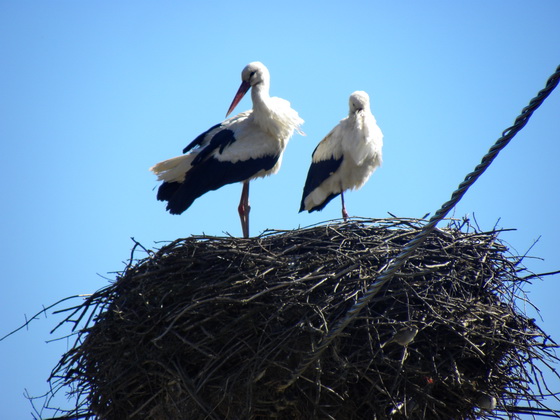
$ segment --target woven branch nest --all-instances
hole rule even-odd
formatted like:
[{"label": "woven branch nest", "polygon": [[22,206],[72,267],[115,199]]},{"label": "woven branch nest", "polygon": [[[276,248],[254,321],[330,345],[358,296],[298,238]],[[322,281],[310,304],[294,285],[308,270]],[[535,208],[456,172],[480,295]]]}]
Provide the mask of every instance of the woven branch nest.
[{"label": "woven branch nest", "polygon": [[[520,403],[543,410],[540,396],[532,394],[528,383],[537,382],[544,388],[538,363],[555,363],[554,342],[517,308],[527,276],[521,277],[520,259],[509,256],[496,231],[480,232],[464,222],[454,221],[445,229],[434,231],[400,271],[320,357],[291,387],[281,390],[300,365],[385,266],[422,227],[423,220],[393,218],[328,224],[292,231],[272,231],[248,240],[225,237],[193,237],[174,241],[139,261],[132,261],[114,283],[90,296],[83,304],[73,308],[65,322],[81,323],[90,316],[74,347],[65,354],[49,380],[55,389],[70,385],[79,403],[69,415],[86,418],[113,419],[456,419],[514,417],[522,411]],[[390,341],[396,332],[407,325],[419,328],[416,337],[406,347]],[[492,412],[481,409],[481,401],[489,396],[497,399],[497,408]]]}]

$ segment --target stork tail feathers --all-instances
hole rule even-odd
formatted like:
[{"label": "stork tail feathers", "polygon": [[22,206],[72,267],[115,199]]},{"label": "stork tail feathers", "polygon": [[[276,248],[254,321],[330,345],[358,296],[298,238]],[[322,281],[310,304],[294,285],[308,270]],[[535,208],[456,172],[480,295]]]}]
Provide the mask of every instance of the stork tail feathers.
[{"label": "stork tail feathers", "polygon": [[192,161],[194,156],[190,154],[175,157],[158,163],[149,169],[158,176],[158,181],[173,182],[179,183],[183,181],[186,173],[190,170]]}]

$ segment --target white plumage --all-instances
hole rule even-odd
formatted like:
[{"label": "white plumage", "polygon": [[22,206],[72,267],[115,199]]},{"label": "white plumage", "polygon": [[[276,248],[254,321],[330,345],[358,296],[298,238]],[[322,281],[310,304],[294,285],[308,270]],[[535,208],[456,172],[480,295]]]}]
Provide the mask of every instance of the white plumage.
[{"label": "white plumage", "polygon": [[383,135],[370,109],[369,95],[362,91],[356,91],[349,96],[349,115],[338,123],[318,145],[312,155],[312,161],[305,184],[301,203],[300,212],[306,210],[310,212],[321,210],[335,197],[340,194],[342,201],[342,212],[344,219],[348,217],[345,207],[343,194],[345,190],[361,188],[369,178],[376,168],[380,166],[382,162]]},{"label": "white plumage", "polygon": [[269,96],[270,76],[266,67],[261,62],[254,62],[247,65],[242,72],[242,82],[226,115],[231,112],[250,88],[253,105],[252,110],[243,112],[216,125],[200,135],[183,150],[184,155],[172,158],[159,163],[150,168],[163,183],[158,190],[158,200],[167,201],[167,210],[174,214],[181,214],[199,197],[207,192],[235,182],[244,182],[239,209],[244,236],[248,237],[248,216],[250,209],[248,198],[248,189],[250,180],[276,173],[281,165],[283,153],[288,142],[295,130],[299,132],[299,126],[304,123],[296,111],[292,109],[289,102],[283,99]]}]

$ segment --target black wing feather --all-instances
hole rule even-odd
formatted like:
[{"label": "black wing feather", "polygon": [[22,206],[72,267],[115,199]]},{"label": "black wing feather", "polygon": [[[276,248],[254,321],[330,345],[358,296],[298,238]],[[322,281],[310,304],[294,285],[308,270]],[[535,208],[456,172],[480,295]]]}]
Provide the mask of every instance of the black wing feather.
[{"label": "black wing feather", "polygon": [[[330,159],[320,161],[312,163],[309,169],[303,192],[300,209],[300,213],[305,210],[304,200],[314,190],[318,187],[339,168],[343,160],[343,156],[336,160],[333,155]],[[331,194],[324,202],[310,210],[310,211],[320,210],[325,207],[328,202],[339,194]]]},{"label": "black wing feather", "polygon": [[310,209],[309,208],[309,213],[313,212],[314,211],[319,211],[323,210],[330,201],[336,197],[340,195],[340,193],[333,193],[328,196],[325,199],[322,203]]},{"label": "black wing feather", "polygon": [[200,145],[208,133],[221,125],[221,123],[218,123],[199,135],[190,143],[183,149],[183,153],[186,153],[195,147]]},{"label": "black wing feather", "polygon": [[193,166],[197,165],[201,162],[207,157],[215,150],[219,148],[221,154],[225,148],[236,141],[233,131],[228,129],[224,129],[216,133],[212,138],[207,146],[199,152],[197,156],[193,159],[192,164]]},{"label": "black wing feather", "polygon": [[227,184],[235,183],[244,181],[250,178],[262,170],[271,170],[278,161],[279,155],[275,156],[264,156],[260,158],[250,159],[234,163],[230,162],[220,161],[212,157],[200,162],[187,173],[184,181],[180,183],[176,182],[169,183],[165,182],[159,187],[158,194],[158,200],[167,201],[167,210],[172,214],[180,214],[189,208],[196,199],[209,191],[218,189]]}]

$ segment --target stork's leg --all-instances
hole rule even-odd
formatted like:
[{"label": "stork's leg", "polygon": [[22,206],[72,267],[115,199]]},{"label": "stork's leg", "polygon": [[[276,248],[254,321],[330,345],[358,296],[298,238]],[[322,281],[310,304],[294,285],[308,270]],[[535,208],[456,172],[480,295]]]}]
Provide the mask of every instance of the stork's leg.
[{"label": "stork's leg", "polygon": [[238,209],[239,214],[244,238],[249,238],[249,214],[250,210],[249,199],[249,181],[243,181],[243,187],[241,197]]},{"label": "stork's leg", "polygon": [[346,209],[345,205],[343,192],[341,192],[341,196],[342,208],[342,217],[343,217],[345,222],[347,221],[348,217],[349,217],[347,212]]}]

